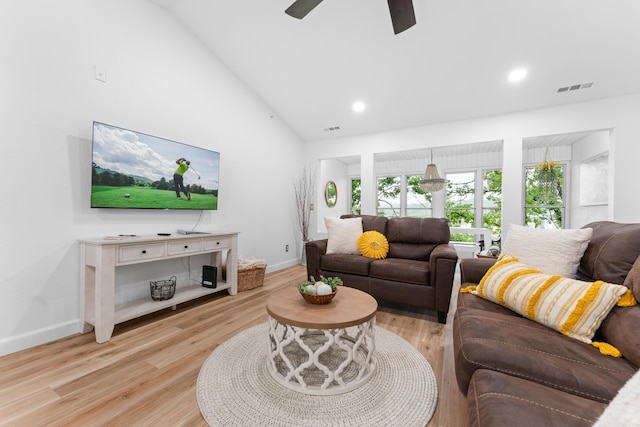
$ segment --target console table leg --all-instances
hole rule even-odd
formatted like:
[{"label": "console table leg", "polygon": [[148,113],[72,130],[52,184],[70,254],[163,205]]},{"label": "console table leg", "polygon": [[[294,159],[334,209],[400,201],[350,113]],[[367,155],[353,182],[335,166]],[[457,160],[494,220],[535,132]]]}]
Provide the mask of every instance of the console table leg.
[{"label": "console table leg", "polygon": [[109,341],[112,335],[115,323],[114,306],[114,298],[115,268],[116,248],[113,246],[103,247],[98,248],[98,253],[101,253],[102,262],[100,266],[96,266],[95,285],[95,298],[94,302],[95,310],[95,326],[96,342],[101,343]]}]

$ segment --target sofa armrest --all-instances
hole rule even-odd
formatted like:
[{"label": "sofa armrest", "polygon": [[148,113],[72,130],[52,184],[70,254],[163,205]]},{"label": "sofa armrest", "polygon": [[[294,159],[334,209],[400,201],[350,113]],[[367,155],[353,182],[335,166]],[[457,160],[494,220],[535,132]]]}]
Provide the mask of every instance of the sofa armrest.
[{"label": "sofa armrest", "polygon": [[495,264],[496,260],[489,258],[465,258],[460,260],[461,284],[468,283],[473,283],[478,284],[489,269],[489,268]]},{"label": "sofa armrest", "polygon": [[319,276],[320,262],[321,258],[326,252],[328,239],[322,239],[308,242],[307,241],[304,248],[306,256],[306,260],[307,272],[308,279],[312,276],[317,280],[319,280]]},{"label": "sofa armrest", "polygon": [[430,255],[429,259],[430,271],[430,282],[435,289],[435,308],[438,313],[438,319],[440,323],[445,323],[449,308],[458,256],[454,246],[450,243],[437,245]]},{"label": "sofa armrest", "polygon": [[447,244],[440,244],[435,247],[431,253],[429,259],[429,263],[433,266],[437,261],[439,259],[446,259],[453,260],[457,262],[458,258],[457,252],[453,244],[449,243]]}]

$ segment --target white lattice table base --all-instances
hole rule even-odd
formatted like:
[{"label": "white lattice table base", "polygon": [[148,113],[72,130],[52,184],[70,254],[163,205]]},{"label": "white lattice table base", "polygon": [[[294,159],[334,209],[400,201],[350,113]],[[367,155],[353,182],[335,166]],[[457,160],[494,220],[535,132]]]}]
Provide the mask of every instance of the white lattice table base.
[{"label": "white lattice table base", "polygon": [[268,370],[273,378],[287,388],[303,393],[317,395],[332,395],[350,391],[364,384],[375,370],[375,317],[361,324],[345,328],[335,329],[310,329],[283,324],[271,317],[269,317],[269,347]]}]

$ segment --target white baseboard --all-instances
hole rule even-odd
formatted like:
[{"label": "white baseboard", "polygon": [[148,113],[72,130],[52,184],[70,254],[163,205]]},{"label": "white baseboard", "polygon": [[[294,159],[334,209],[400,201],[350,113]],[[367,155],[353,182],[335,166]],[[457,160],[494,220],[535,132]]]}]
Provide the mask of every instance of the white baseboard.
[{"label": "white baseboard", "polygon": [[291,259],[293,260],[289,260],[276,264],[267,266],[266,273],[274,272],[282,269],[301,264],[299,259]]},{"label": "white baseboard", "polygon": [[[81,332],[80,331],[79,320],[74,320],[50,326],[23,334],[0,339],[0,356],[6,355],[43,344]],[[299,264],[299,259],[293,259],[273,265],[267,266],[266,272],[272,272],[297,265]]]},{"label": "white baseboard", "polygon": [[74,320],[50,326],[23,334],[0,339],[0,356],[16,352],[43,344],[81,332],[80,331],[79,320]]}]

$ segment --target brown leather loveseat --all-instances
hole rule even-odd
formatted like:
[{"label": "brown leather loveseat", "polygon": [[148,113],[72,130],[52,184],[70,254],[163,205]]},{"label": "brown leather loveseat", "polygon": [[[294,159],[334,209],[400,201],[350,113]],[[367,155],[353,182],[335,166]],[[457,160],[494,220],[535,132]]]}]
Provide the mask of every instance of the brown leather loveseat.
[{"label": "brown leather loveseat", "polygon": [[[640,305],[628,307],[615,307],[605,318],[594,338],[612,345],[621,351],[622,357],[618,358],[601,354],[597,348],[569,337],[519,315],[509,309],[469,293],[459,293],[454,320],[453,333],[456,375],[459,388],[467,397],[468,425],[488,427],[497,426],[591,426],[622,387],[640,368]],[[593,236],[580,262],[578,279],[591,282],[597,280],[624,285],[632,290],[636,300],[640,299],[640,224],[625,224],[603,221],[585,225],[593,229]],[[462,288],[479,283],[494,261],[485,259],[464,259],[460,263]]]},{"label": "brown leather loveseat", "polygon": [[368,293],[378,300],[415,307],[436,310],[439,323],[445,323],[449,307],[455,271],[458,258],[454,247],[449,243],[450,231],[447,218],[389,218],[370,215],[344,215],[340,218],[362,217],[363,232],[374,230],[386,235],[389,245],[389,252],[385,259],[375,259],[353,254],[326,254],[328,239],[307,242],[305,246],[308,276],[318,279],[321,275],[326,277],[337,276],[343,280],[345,286],[356,288]]}]

